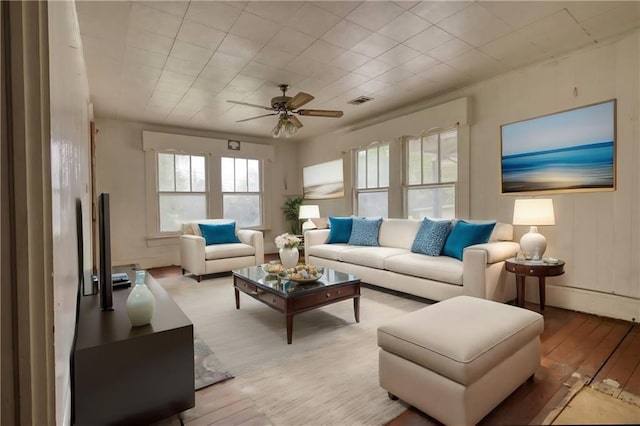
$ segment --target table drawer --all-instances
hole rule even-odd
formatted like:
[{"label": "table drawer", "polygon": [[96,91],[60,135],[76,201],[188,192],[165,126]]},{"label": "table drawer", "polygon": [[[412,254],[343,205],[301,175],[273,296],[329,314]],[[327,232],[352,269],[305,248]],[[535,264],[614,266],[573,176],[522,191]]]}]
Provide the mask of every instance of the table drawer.
[{"label": "table drawer", "polygon": [[255,295],[253,296],[257,295],[258,290],[256,285],[243,281],[239,280],[235,280],[234,282],[234,286],[238,288],[240,290],[248,294]]},{"label": "table drawer", "polygon": [[294,301],[295,310],[303,309],[316,306],[322,305],[333,300],[340,299],[353,296],[357,294],[355,286],[343,286],[345,287],[329,288],[321,292],[311,294],[296,298]]},{"label": "table drawer", "polygon": [[285,299],[276,295],[266,292],[262,290],[258,290],[257,298],[268,305],[280,310],[284,310],[286,305]]}]

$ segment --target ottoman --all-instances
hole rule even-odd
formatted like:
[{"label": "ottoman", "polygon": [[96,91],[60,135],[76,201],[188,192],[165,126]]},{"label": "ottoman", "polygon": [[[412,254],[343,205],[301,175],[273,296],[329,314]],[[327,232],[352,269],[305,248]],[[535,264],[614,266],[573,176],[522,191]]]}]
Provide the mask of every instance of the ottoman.
[{"label": "ottoman", "polygon": [[435,304],[403,316],[379,328],[377,332],[379,351],[379,381],[382,388],[388,391],[391,398],[399,398],[445,424],[452,425],[468,425],[477,423],[527,379],[532,378],[540,363],[540,334],[543,330],[543,317],[537,313],[513,306],[483,299],[466,296],[459,296]]}]

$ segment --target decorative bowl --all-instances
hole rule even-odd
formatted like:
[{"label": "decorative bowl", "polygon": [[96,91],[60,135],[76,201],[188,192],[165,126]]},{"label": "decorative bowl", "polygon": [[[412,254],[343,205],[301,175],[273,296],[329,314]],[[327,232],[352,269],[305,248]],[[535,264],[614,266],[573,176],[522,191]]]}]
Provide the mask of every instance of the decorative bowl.
[{"label": "decorative bowl", "polygon": [[[324,267],[309,265],[302,265],[302,268],[295,268],[297,269],[295,273],[290,273],[290,270],[285,271],[282,275],[283,275],[283,279],[299,283],[312,283],[317,281],[323,276],[324,272]],[[310,271],[313,272],[315,273],[310,273]]]}]

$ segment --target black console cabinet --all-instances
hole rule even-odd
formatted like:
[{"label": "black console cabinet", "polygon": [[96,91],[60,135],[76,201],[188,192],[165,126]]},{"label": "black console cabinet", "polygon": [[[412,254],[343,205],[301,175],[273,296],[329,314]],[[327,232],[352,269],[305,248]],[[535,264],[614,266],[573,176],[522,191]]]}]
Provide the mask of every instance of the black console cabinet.
[{"label": "black console cabinet", "polygon": [[156,299],[156,309],[151,324],[139,327],[132,327],[124,305],[131,289],[113,291],[113,311],[100,311],[99,295],[82,296],[79,300],[76,339],[71,363],[72,421],[76,425],[126,424],[145,424],[165,418],[190,408],[195,404],[194,375],[193,325],[162,287],[150,279],[148,285]]}]

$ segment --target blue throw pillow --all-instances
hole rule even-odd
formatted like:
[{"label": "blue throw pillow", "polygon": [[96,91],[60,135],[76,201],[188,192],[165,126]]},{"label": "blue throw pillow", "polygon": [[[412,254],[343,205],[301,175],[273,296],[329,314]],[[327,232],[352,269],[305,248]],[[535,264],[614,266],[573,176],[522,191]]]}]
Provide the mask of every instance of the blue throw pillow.
[{"label": "blue throw pillow", "polygon": [[348,243],[352,232],[353,217],[329,217],[330,231],[329,238],[328,236],[327,244],[340,243]]},{"label": "blue throw pillow", "polygon": [[481,223],[470,223],[460,220],[455,224],[448,237],[443,248],[442,253],[444,255],[462,260],[463,250],[470,245],[487,243],[497,222]]},{"label": "blue throw pillow", "polygon": [[415,253],[421,253],[433,256],[439,256],[441,253],[451,229],[451,221],[447,220],[441,221],[433,221],[425,217],[422,222],[411,247],[411,251]]},{"label": "blue throw pillow", "polygon": [[380,226],[382,222],[382,217],[370,218],[361,218],[353,217],[352,229],[348,244],[352,245],[367,246],[378,246],[378,235]]},{"label": "blue throw pillow", "polygon": [[207,246],[216,244],[235,243],[240,243],[240,241],[237,237],[235,231],[236,224],[234,220],[233,222],[216,224],[198,224],[199,228]]}]

